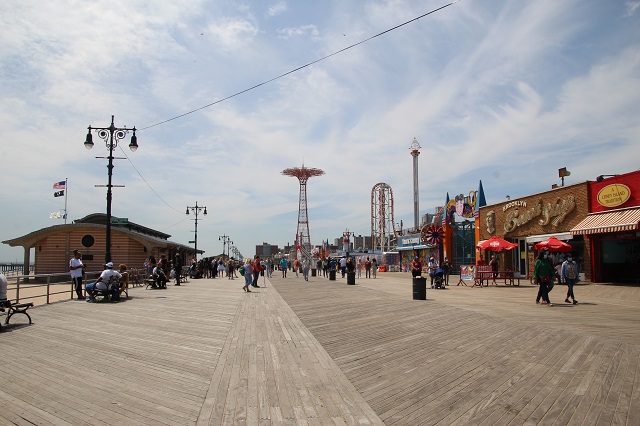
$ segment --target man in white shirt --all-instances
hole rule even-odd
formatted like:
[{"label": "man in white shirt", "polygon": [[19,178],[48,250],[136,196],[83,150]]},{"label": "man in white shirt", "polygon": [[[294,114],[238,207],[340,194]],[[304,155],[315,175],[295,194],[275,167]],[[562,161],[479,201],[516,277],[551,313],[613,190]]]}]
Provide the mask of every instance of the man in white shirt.
[{"label": "man in white shirt", "polygon": [[81,254],[78,250],[74,250],[73,253],[74,255],[71,259],[69,265],[70,274],[72,279],[77,296],[77,300],[82,300],[83,296],[82,282],[82,278],[85,266],[82,262],[81,258]]},{"label": "man in white shirt", "polygon": [[121,280],[122,276],[119,272],[113,270],[113,262],[108,262],[105,266],[105,270],[101,274],[96,282],[87,284],[85,289],[87,294],[86,301],[91,302],[95,301],[95,296],[98,291],[103,291],[108,289],[108,284],[113,276]]}]

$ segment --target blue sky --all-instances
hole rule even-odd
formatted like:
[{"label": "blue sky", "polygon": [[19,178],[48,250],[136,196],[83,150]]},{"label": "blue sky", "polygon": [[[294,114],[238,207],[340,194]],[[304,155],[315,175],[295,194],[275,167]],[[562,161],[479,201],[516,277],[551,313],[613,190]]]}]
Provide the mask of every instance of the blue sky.
[{"label": "blue sky", "polygon": [[[340,50],[445,5],[448,1],[373,0],[275,1],[71,1],[7,0],[0,3],[0,142],[3,212],[0,241],[63,222],[48,217],[64,207],[63,198],[53,198],[52,183],[69,178],[69,219],[105,211],[106,179],[106,148],[95,135],[91,152],[83,147],[87,126],[108,127],[113,113],[116,126],[138,127],[139,150],[132,154],[124,143],[114,167],[114,184],[127,186],[114,189],[113,214],[172,235],[172,240],[184,244],[193,239],[193,216],[185,216],[186,206],[205,205],[209,213],[198,224],[198,246],[211,256],[222,252],[221,235],[229,235],[244,256],[252,255],[256,244],[293,244],[298,212],[298,181],[279,173],[286,168],[304,165],[323,169],[327,174],[308,181],[310,235],[314,245],[340,236],[347,227],[357,235],[370,235],[370,189],[380,181],[393,187],[396,222],[413,223],[412,160],[408,149],[415,136],[422,147],[419,163],[420,213],[432,212],[446,197],[476,189],[481,179],[489,204],[546,190],[558,182],[558,168],[570,169],[568,184],[638,169],[640,149],[640,1],[564,0],[462,0],[435,13],[258,88],[164,124],[155,124],[218,101]],[[0,261],[22,260],[22,249],[0,245]]]}]

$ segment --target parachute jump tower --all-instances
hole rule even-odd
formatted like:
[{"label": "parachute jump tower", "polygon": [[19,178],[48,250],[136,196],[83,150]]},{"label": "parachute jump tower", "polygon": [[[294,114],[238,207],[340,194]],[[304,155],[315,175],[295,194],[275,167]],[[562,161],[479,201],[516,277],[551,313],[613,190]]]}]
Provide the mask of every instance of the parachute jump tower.
[{"label": "parachute jump tower", "polygon": [[311,248],[308,217],[306,185],[309,178],[316,176],[320,176],[326,174],[323,170],[315,168],[306,168],[303,163],[301,168],[296,167],[283,170],[281,173],[286,176],[296,177],[299,181],[300,185],[299,202],[299,208],[297,228],[295,242],[296,240],[296,248],[298,252],[303,258],[311,258]]}]

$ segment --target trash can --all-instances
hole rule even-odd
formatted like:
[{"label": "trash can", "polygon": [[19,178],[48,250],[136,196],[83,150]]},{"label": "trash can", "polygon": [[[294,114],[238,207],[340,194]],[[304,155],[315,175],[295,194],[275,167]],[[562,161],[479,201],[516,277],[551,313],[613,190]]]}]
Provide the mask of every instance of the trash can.
[{"label": "trash can", "polygon": [[329,271],[329,280],[334,280],[335,282],[336,278],[336,270],[334,269]]},{"label": "trash can", "polygon": [[316,269],[312,269],[311,272],[311,276],[314,277],[317,275],[317,271]]},{"label": "trash can", "polygon": [[426,278],[419,276],[413,278],[413,300],[426,300]]},{"label": "trash can", "polygon": [[356,277],[356,273],[354,272],[347,272],[347,284],[350,285],[355,285]]}]

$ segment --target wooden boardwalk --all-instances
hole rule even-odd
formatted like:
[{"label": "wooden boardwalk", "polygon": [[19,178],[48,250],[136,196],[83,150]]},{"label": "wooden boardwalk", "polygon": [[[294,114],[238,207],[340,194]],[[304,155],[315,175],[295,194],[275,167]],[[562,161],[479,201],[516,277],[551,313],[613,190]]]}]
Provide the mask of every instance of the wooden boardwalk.
[{"label": "wooden boardwalk", "polygon": [[285,280],[276,272],[266,286],[248,294],[241,291],[241,280],[192,280],[185,285],[164,290],[131,289],[131,299],[116,304],[67,301],[31,309],[34,325],[11,325],[0,336],[0,424],[70,425],[311,424],[484,424],[561,424],[640,424],[640,287],[577,286],[578,306],[563,305],[562,287],[552,291],[553,308],[534,305],[534,286],[475,288],[454,286],[439,291],[428,290],[428,301],[412,301],[411,279],[403,273],[378,274],[378,279],[358,280],[356,286],[347,286],[344,279],[333,281],[313,276],[308,283],[292,274]]}]

